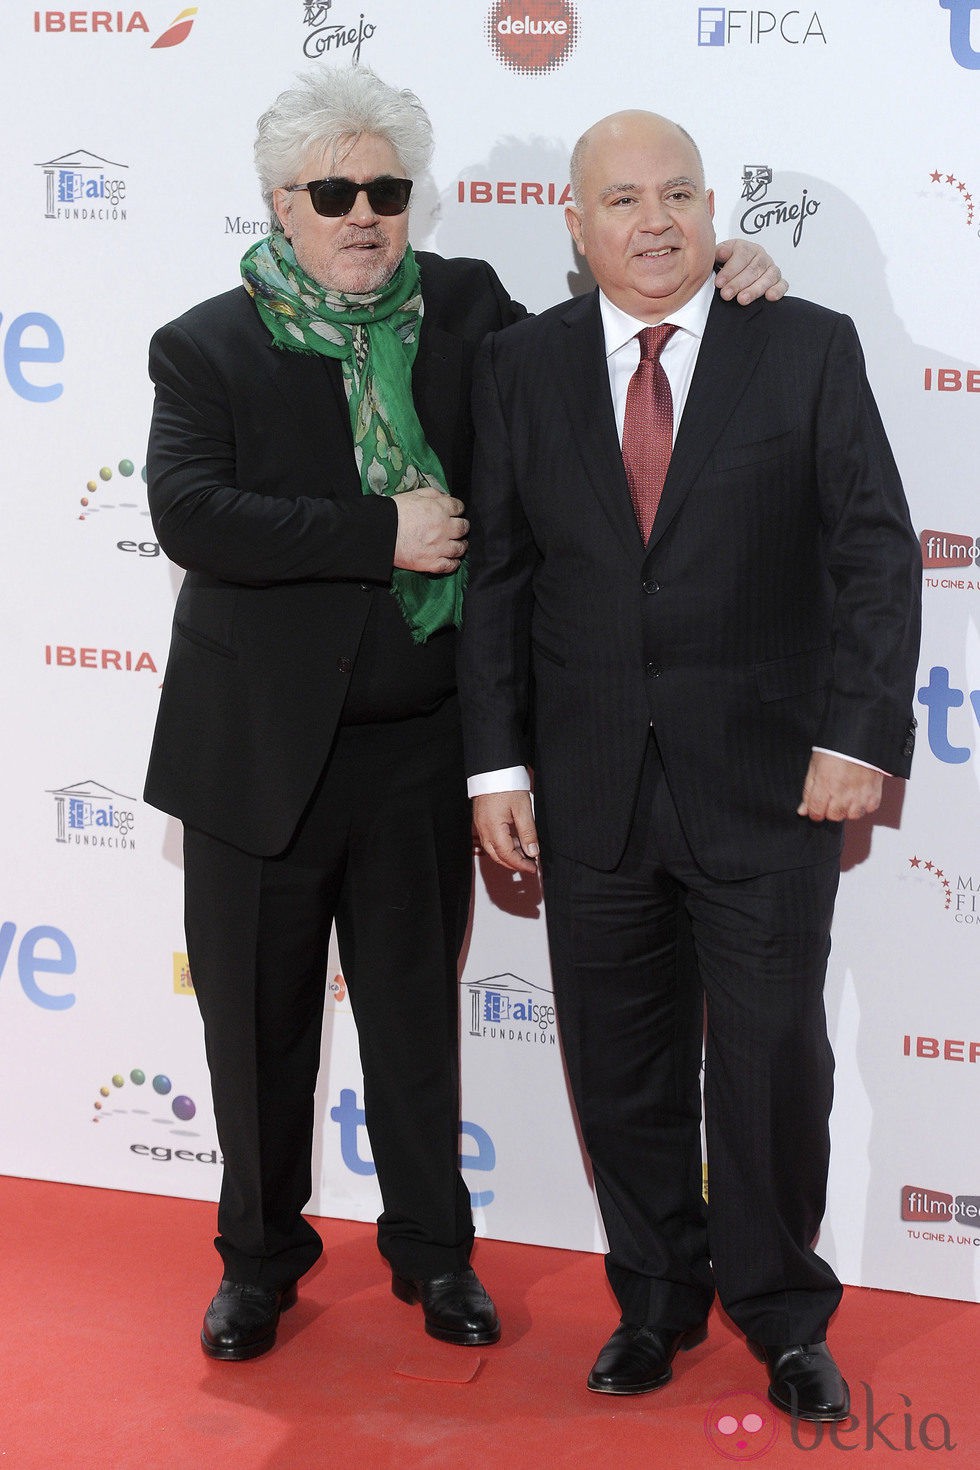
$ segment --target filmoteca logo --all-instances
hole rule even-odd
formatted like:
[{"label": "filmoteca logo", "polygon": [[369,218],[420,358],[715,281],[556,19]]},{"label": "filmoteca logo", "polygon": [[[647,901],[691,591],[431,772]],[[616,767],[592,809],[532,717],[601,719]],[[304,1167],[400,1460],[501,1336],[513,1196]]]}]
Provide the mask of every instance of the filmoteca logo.
[{"label": "filmoteca logo", "polygon": [[578,17],[570,0],[496,0],[487,16],[486,31],[494,53],[503,64],[520,74],[535,75],[553,71],[562,65],[575,47],[578,37]]}]

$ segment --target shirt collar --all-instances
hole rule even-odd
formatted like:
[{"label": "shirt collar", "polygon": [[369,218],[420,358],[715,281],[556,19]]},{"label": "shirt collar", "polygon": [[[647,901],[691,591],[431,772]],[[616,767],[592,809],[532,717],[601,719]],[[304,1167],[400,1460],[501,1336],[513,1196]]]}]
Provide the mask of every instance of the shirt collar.
[{"label": "shirt collar", "polygon": [[[650,324],[634,318],[615,305],[599,288],[599,304],[607,357],[611,356]],[[715,291],[713,271],[702,286],[688,302],[667,316],[664,320],[677,326],[697,339],[703,336],[712,299]]]}]

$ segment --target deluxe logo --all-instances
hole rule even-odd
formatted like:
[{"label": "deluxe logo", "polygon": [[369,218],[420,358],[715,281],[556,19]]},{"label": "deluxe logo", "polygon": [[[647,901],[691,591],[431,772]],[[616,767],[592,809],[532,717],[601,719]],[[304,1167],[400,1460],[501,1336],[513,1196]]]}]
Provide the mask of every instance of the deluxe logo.
[{"label": "deluxe logo", "polygon": [[950,49],[955,61],[965,69],[980,70],[980,52],[972,45],[971,28],[974,12],[980,11],[980,0],[939,0],[940,8],[949,12]]},{"label": "deluxe logo", "polygon": [[[934,666],[930,669],[929,682],[917,691],[917,701],[927,710],[927,735],[929,746],[934,756],[945,763],[958,764],[968,761],[972,753],[972,747],[952,744],[950,740],[950,712],[961,709],[965,704],[967,692],[950,684],[950,670],[944,666]],[[971,690],[969,700],[976,723],[980,725],[980,690]]]},{"label": "deluxe logo", "polygon": [[947,197],[946,191],[953,191],[949,203],[962,204],[964,211],[964,223],[968,228],[973,225],[975,209],[973,195],[964,181],[951,172],[935,169],[929,175],[930,182],[937,187],[933,191],[934,195]]},{"label": "deluxe logo", "polygon": [[[353,1089],[344,1088],[340,1091],[338,1104],[330,1110],[330,1119],[338,1125],[341,1156],[344,1164],[351,1172],[364,1177],[376,1175],[376,1167],[370,1157],[366,1158],[360,1153],[358,1136],[361,1129],[366,1129],[366,1116]],[[460,1135],[469,1137],[476,1146],[476,1154],[459,1153],[460,1170],[471,1169],[489,1173],[496,1167],[496,1151],[492,1139],[485,1129],[474,1123],[461,1121],[459,1125]],[[493,1190],[471,1191],[471,1207],[476,1208],[488,1205],[495,1199]]]},{"label": "deluxe logo", "polygon": [[799,247],[805,222],[818,211],[821,204],[804,189],[798,202],[767,198],[768,190],[773,181],[773,170],[767,165],[743,165],[741,197],[749,202],[749,206],[742,215],[740,225],[743,234],[755,235],[766,229],[791,225],[793,248]]},{"label": "deluxe logo", "polygon": [[355,65],[359,62],[363,42],[372,38],[378,26],[369,22],[365,23],[364,14],[360,14],[356,26],[340,22],[327,22],[328,15],[332,8],[332,0],[315,0],[315,3],[303,3],[303,23],[311,29],[303,44],[303,54],[309,58],[318,58],[327,53],[338,53],[350,49],[350,62]]},{"label": "deluxe logo", "polygon": [[48,791],[54,797],[56,839],[58,843],[78,847],[135,850],[134,830],[136,798],[126,796],[93,781],[83,781],[67,787]]},{"label": "deluxe logo", "polygon": [[[33,27],[35,33],[62,34],[126,34],[137,33],[150,34],[150,27],[143,12],[139,10],[85,10],[73,9],[68,11],[58,10],[34,10]],[[170,48],[183,42],[190,33],[198,7],[183,9],[151,45],[151,49]]]},{"label": "deluxe logo", "polygon": [[511,973],[502,973],[464,986],[469,992],[469,1035],[481,1039],[524,1044],[553,1046],[557,1044],[555,1009],[552,992]]},{"label": "deluxe logo", "polygon": [[798,45],[813,40],[827,41],[819,16],[814,11],[804,26],[805,11],[790,10],[781,14],[764,9],[739,9],[713,6],[698,8],[698,47],[719,47],[736,43],[759,44],[776,34],[783,43]]},{"label": "deluxe logo", "polygon": [[579,23],[575,6],[568,0],[496,0],[486,17],[485,30],[492,49],[498,60],[510,69],[522,75],[538,75],[556,70],[565,62],[577,43],[579,35]]},{"label": "deluxe logo", "polygon": [[560,184],[552,182],[468,180],[459,179],[457,186],[457,203],[462,204],[483,204],[558,205],[563,206],[572,202],[570,183]]},{"label": "deluxe logo", "polygon": [[53,220],[103,222],[126,221],[127,213],[124,203],[126,192],[126,180],[118,175],[118,171],[128,169],[127,164],[113,162],[85,149],[80,149],[36,165],[43,173],[45,192],[45,218]]},{"label": "deluxe logo", "polygon": [[83,646],[47,644],[45,648],[45,664],[53,667],[136,672],[158,673],[157,665],[148,651],[120,650]]}]

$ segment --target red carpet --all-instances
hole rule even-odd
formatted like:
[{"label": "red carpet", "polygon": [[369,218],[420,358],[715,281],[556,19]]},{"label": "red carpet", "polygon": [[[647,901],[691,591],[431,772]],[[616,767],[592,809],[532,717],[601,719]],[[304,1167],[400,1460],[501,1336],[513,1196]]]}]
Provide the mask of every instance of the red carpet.
[{"label": "red carpet", "polygon": [[213,1205],[0,1177],[0,1214],[5,1219],[0,1342],[0,1470],[293,1470],[340,1465],[350,1470],[568,1467],[572,1470],[702,1470],[751,1461],[769,1470],[787,1466],[944,1465],[974,1470],[980,1465],[980,1407],[976,1386],[980,1312],[974,1305],[849,1288],[833,1327],[832,1345],[851,1386],[856,1422],[814,1439],[814,1426],[793,1427],[766,1404],[764,1373],[721,1315],[712,1314],[708,1343],[678,1358],[671,1384],[633,1400],[590,1395],[583,1384],[594,1357],[618,1318],[597,1256],[481,1240],[475,1263],[498,1304],[505,1329],[499,1346],[473,1350],[438,1345],[422,1333],[420,1311],[393,1298],[369,1226],[323,1219],[325,1257],[301,1285],[300,1303],[283,1317],[276,1350],[248,1364],[211,1363],[197,1345],[201,1317],[220,1274],[211,1244]]}]

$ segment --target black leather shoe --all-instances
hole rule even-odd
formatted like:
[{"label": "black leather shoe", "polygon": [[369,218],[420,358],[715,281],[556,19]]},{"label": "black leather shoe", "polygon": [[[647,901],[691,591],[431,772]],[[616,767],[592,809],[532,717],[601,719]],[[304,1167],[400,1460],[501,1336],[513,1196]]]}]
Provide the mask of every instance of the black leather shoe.
[{"label": "black leather shoe", "polygon": [[274,1346],[280,1314],[298,1301],[295,1283],[281,1290],[263,1288],[226,1279],[222,1282],[206,1313],[200,1340],[204,1351],[211,1358],[236,1361],[245,1360],[261,1355]]},{"label": "black leather shoe", "polygon": [[623,1395],[645,1393],[667,1383],[672,1377],[672,1361],[678,1351],[691,1349],[705,1340],[708,1331],[705,1322],[684,1332],[622,1323],[604,1346],[587,1380],[587,1387],[594,1392]]},{"label": "black leather shoe", "polygon": [[768,1395],[772,1403],[785,1412],[798,1419],[824,1422],[839,1421],[848,1417],[850,1409],[849,1389],[825,1343],[767,1346],[749,1342],[750,1349],[768,1366],[770,1381]]},{"label": "black leather shoe", "polygon": [[392,1273],[392,1290],[395,1296],[410,1305],[420,1301],[424,1312],[425,1331],[432,1337],[449,1343],[471,1346],[496,1343],[500,1336],[500,1326],[494,1305],[472,1268],[424,1280],[414,1280]]}]

